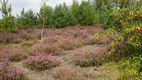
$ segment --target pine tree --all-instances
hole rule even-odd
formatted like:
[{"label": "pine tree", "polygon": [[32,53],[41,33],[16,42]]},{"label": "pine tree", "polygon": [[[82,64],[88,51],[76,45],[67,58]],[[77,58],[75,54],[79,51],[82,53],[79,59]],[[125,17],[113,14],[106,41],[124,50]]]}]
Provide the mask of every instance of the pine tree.
[{"label": "pine tree", "polygon": [[61,28],[68,26],[72,26],[77,24],[77,19],[76,18],[69,7],[64,3],[65,4],[61,4],[55,7],[55,10],[53,12],[54,16],[53,14],[53,17],[52,17],[54,21],[50,24],[52,24],[52,27]]},{"label": "pine tree", "polygon": [[3,18],[11,16],[11,12],[12,10],[11,6],[12,5],[8,6],[8,0],[0,0],[1,6],[0,10],[2,13]]},{"label": "pine tree", "polygon": [[14,18],[11,14],[12,9],[10,4],[10,7],[8,4],[8,0],[0,0],[1,6],[0,10],[2,14],[2,18],[0,26],[1,29],[5,31],[15,31],[16,28],[14,24],[16,24],[14,22]]},{"label": "pine tree", "polygon": [[77,1],[78,0],[73,0],[73,3],[71,7],[72,14],[74,15],[77,21],[78,24],[79,12],[79,5]]},{"label": "pine tree", "polygon": [[37,25],[37,16],[32,10],[28,10],[26,13],[24,9],[22,10],[20,15],[17,15],[17,25],[21,26],[22,28],[25,27],[29,26],[33,26]]},{"label": "pine tree", "polygon": [[78,20],[81,25],[93,25],[94,21],[94,13],[95,15],[93,7],[88,1],[86,2],[82,2],[82,3],[79,8],[79,15],[78,13],[79,17]]}]

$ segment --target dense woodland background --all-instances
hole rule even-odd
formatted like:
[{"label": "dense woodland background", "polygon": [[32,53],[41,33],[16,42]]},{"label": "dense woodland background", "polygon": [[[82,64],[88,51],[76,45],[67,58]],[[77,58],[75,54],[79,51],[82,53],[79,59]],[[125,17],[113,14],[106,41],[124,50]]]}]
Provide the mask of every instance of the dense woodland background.
[{"label": "dense woodland background", "polygon": [[[45,26],[48,28],[61,28],[69,26],[79,25],[83,25],[83,26],[87,25],[102,24],[104,28],[108,27],[112,27],[115,25],[121,25],[122,22],[123,24],[127,21],[128,22],[127,18],[128,20],[131,16],[132,17],[138,16],[139,19],[141,16],[141,5],[142,1],[140,0],[103,0],[89,1],[85,1],[80,4],[75,0],[73,0],[73,4],[72,6],[68,6],[64,3],[59,5],[54,8],[51,7],[47,5],[43,2],[41,6],[40,11],[39,13],[35,13],[31,10],[26,11],[23,9],[20,14],[16,16],[12,16],[11,13],[12,9],[11,6],[9,6],[7,1],[5,0],[1,0],[1,2],[3,5],[1,6],[1,10],[3,18],[0,21],[0,27],[1,31],[14,31],[21,28],[30,27],[35,27],[33,26],[40,27],[45,21]],[[140,24],[137,22],[141,20],[135,21],[134,20],[130,22],[132,22],[138,24]],[[125,18],[126,19],[125,22],[124,22],[121,20]],[[44,21],[43,19],[44,17]],[[5,1],[7,2],[4,2]],[[132,14],[129,14],[130,13]],[[127,15],[128,14],[130,15]]]}]

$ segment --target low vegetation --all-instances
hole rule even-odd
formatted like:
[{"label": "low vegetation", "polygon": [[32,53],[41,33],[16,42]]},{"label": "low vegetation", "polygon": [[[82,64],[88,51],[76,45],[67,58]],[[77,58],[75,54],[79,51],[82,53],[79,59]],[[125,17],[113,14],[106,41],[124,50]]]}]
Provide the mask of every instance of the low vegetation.
[{"label": "low vegetation", "polygon": [[54,56],[48,55],[38,54],[40,55],[31,56],[27,58],[24,62],[24,65],[29,68],[33,70],[40,70],[38,71],[43,70],[50,69],[50,68],[58,66],[60,64],[60,60],[58,56]]},{"label": "low vegetation", "polygon": [[21,53],[23,52],[18,49],[9,47],[3,47],[5,48],[1,49],[0,54],[0,59],[7,59],[12,62],[17,62],[22,60],[26,58],[27,56],[23,53]]},{"label": "low vegetation", "polygon": [[5,59],[1,59],[0,62],[0,79],[3,80],[28,80],[24,75],[20,69],[17,69],[13,67],[12,68],[9,61]]},{"label": "low vegetation", "polygon": [[71,66],[65,65],[61,65],[63,66],[56,67],[53,71],[53,75],[56,79],[61,80],[81,80],[82,76],[82,73],[78,70],[74,68]]},{"label": "low vegetation", "polygon": [[42,79],[45,80],[95,80],[141,80],[142,78],[142,30],[142,8],[141,10],[142,0],[106,0],[84,1],[80,4],[75,0],[73,0],[73,5],[68,7],[65,3],[58,5],[54,8],[47,5],[43,2],[39,12],[35,13],[31,10],[27,11],[23,9],[20,14],[16,16],[12,16],[11,12],[13,8],[8,4],[8,0],[0,0],[1,5],[0,10],[2,14],[2,19],[0,19],[0,80],[34,80],[36,77],[36,80],[41,80],[41,76],[48,79]]}]

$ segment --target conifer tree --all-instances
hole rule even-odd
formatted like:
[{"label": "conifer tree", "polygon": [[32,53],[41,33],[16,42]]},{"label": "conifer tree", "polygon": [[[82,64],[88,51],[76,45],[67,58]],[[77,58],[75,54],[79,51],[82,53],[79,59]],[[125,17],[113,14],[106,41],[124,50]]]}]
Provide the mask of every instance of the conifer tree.
[{"label": "conifer tree", "polygon": [[10,4],[9,6],[8,4],[8,0],[0,0],[1,8],[0,6],[0,11],[2,14],[2,18],[0,26],[2,30],[7,31],[14,31],[16,29],[14,25],[14,18],[11,14],[12,9]]},{"label": "conifer tree", "polygon": [[8,0],[0,0],[1,6],[0,10],[2,13],[3,18],[11,16],[11,12],[12,10],[11,6],[12,5],[8,6]]},{"label": "conifer tree", "polygon": [[73,0],[73,3],[71,7],[72,14],[74,15],[78,23],[79,13],[79,5],[77,1],[78,0]]},{"label": "conifer tree", "polygon": [[94,21],[94,13],[95,15],[93,7],[89,2],[88,0],[87,2],[85,1],[83,2],[82,3],[79,7],[79,16],[78,20],[81,25],[93,25]]}]

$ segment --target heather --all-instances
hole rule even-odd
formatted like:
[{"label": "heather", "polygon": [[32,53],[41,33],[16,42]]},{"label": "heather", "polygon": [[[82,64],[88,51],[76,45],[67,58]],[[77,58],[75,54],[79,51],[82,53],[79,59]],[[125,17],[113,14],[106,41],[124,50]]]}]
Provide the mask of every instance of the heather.
[{"label": "heather", "polygon": [[7,47],[3,47],[0,51],[0,59],[7,59],[12,62],[17,62],[22,60],[26,58],[27,57],[22,51],[17,48]]},{"label": "heather", "polygon": [[50,68],[58,66],[60,64],[60,60],[58,56],[47,55],[39,54],[40,55],[31,56],[26,59],[23,63],[24,63],[25,67],[29,68],[33,70],[40,70],[38,71],[43,70],[50,69]]},{"label": "heather", "polygon": [[28,80],[24,75],[22,71],[20,69],[16,69],[16,68],[11,66],[9,61],[5,59],[1,59],[0,62],[0,79],[3,80]]},{"label": "heather", "polygon": [[[58,5],[52,6],[54,4],[49,5],[50,1],[42,0],[41,1],[39,9],[36,13],[33,9],[21,9],[21,11],[15,11],[15,5],[10,5],[14,3],[19,5],[16,0],[11,3],[10,4],[10,0],[0,0],[0,13],[2,16],[0,19],[0,80],[24,80],[28,78],[30,80],[142,80],[142,17],[142,0],[83,0],[82,2],[78,2],[82,0],[69,0],[73,3],[70,5],[63,3]],[[14,15],[13,12],[20,12],[20,14]]]},{"label": "heather", "polygon": [[82,73],[77,69],[74,68],[74,67],[66,65],[62,65],[62,66],[57,67],[52,71],[54,72],[52,72],[54,77],[59,80],[81,80]]},{"label": "heather", "polygon": [[109,55],[106,55],[107,51],[108,53],[110,49],[110,46],[105,46],[103,47],[94,47],[96,48],[90,47],[85,47],[84,49],[80,49],[76,51],[75,50],[74,57],[74,61],[76,65],[79,65],[83,67],[91,66],[95,66],[93,65],[98,66],[102,64],[102,63],[107,61],[108,60],[107,57]]}]

